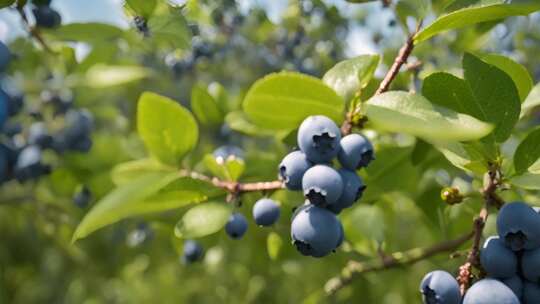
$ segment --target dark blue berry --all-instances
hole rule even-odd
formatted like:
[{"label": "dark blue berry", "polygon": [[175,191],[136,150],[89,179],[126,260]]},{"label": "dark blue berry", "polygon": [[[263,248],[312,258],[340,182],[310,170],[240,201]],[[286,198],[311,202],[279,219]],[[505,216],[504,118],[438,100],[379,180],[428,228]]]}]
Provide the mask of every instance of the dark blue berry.
[{"label": "dark blue berry", "polygon": [[525,203],[519,202],[505,204],[501,209],[497,218],[497,229],[500,237],[508,247],[515,251],[518,251],[524,249],[528,250],[540,247],[540,216],[535,210]]},{"label": "dark blue berry", "polygon": [[0,72],[1,72],[5,71],[11,59],[11,54],[9,49],[4,43],[0,41]]},{"label": "dark blue berry", "polygon": [[510,278],[504,279],[502,281],[505,285],[511,289],[517,297],[521,299],[523,294],[523,280],[517,275]]},{"label": "dark blue berry", "polygon": [[325,116],[317,115],[319,116],[309,116],[303,121],[299,128],[297,138],[299,147],[309,160],[315,163],[327,163],[337,156],[339,149],[339,143],[341,139],[341,135],[340,130],[332,120]]},{"label": "dark blue berry", "polygon": [[479,281],[472,285],[472,286],[466,293],[463,300],[463,304],[520,304],[519,300],[512,290],[503,283],[497,280],[489,278],[487,278]]},{"label": "dark blue berry", "polygon": [[341,225],[339,221],[333,213],[325,209],[312,205],[299,208],[291,224],[291,236],[296,249],[302,254],[307,256],[322,257],[327,255],[334,250],[335,250],[343,235]]},{"label": "dark blue berry", "polygon": [[336,203],[329,205],[328,209],[337,214],[341,212],[343,209],[351,207],[361,196],[366,187],[361,179],[356,172],[346,169],[341,169],[337,171],[340,175],[344,185],[342,194]]},{"label": "dark blue berry", "polygon": [[233,213],[230,217],[226,225],[225,226],[225,230],[226,232],[230,237],[234,239],[238,239],[242,238],[246,231],[247,231],[248,225],[246,218],[240,213]]},{"label": "dark blue berry", "polygon": [[338,155],[338,159],[343,167],[351,170],[355,170],[360,168],[365,167],[374,159],[374,152],[372,144],[366,138],[359,134],[351,134],[342,138],[340,142],[340,149]]},{"label": "dark blue berry", "polygon": [[252,210],[254,219],[257,225],[262,226],[270,226],[274,224],[279,219],[280,215],[280,208],[278,204],[274,200],[266,198],[262,198],[255,203]]},{"label": "dark blue berry", "polygon": [[327,206],[336,202],[341,196],[343,192],[343,182],[339,173],[328,165],[316,165],[306,171],[303,177],[302,182],[303,193],[312,204],[319,206]]},{"label": "dark blue berry", "polygon": [[460,304],[461,300],[461,296],[458,283],[454,277],[447,272],[439,270],[435,270],[425,275],[420,284],[420,290],[424,304]]},{"label": "dark blue berry", "polygon": [[187,263],[192,263],[200,260],[203,256],[203,247],[197,242],[193,240],[187,240],[184,242],[183,249],[183,260]]},{"label": "dark blue berry", "polygon": [[34,145],[38,146],[43,149],[48,148],[52,146],[53,138],[48,132],[43,122],[38,122],[31,125],[29,129],[28,142],[30,145]]},{"label": "dark blue berry", "polygon": [[524,282],[523,287],[523,294],[522,298],[523,300],[523,304],[535,304],[540,303],[540,286],[537,281],[536,283],[530,282]]},{"label": "dark blue berry", "polygon": [[59,13],[53,9],[48,6],[42,5],[35,7],[32,11],[34,15],[36,23],[36,26],[46,28],[53,28],[58,27],[61,23],[61,17]]},{"label": "dark blue berry", "polygon": [[480,253],[480,260],[483,267],[489,276],[497,278],[509,278],[513,276],[517,273],[518,263],[517,258],[514,252],[505,246],[504,242],[498,237],[494,236],[489,238],[486,240]]},{"label": "dark blue berry", "polygon": [[302,190],[302,179],[305,173],[313,164],[308,160],[303,152],[299,151],[293,151],[284,157],[282,161],[279,166],[279,176],[284,182],[287,188],[291,190]]},{"label": "dark blue berry", "polygon": [[85,186],[84,186],[73,196],[73,201],[76,206],[80,208],[86,208],[90,202],[92,198],[92,195],[90,190]]},{"label": "dark blue berry", "polygon": [[532,282],[539,283],[540,285],[540,248],[531,250],[525,251],[522,256],[521,265],[523,276],[528,280]]}]

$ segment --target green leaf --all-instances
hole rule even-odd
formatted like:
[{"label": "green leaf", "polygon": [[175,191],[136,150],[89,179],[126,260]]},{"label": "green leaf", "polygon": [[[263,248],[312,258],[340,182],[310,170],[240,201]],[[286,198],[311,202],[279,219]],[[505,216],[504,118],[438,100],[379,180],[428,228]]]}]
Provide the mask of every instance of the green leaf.
[{"label": "green leaf", "polygon": [[384,213],[378,205],[361,205],[359,204],[349,212],[344,214],[344,218],[343,219],[345,231],[351,234],[351,239],[358,239],[354,234],[360,234],[364,238],[377,241],[379,243],[383,242],[385,238],[385,222]]},{"label": "green leaf", "polygon": [[204,156],[203,162],[205,166],[213,175],[225,180],[232,181],[237,181],[244,171],[245,167],[245,162],[241,159],[236,158],[220,159],[216,159],[212,154],[208,154]]},{"label": "green leaf", "polygon": [[399,0],[396,5],[396,11],[401,23],[405,25],[407,24],[407,17],[411,16],[418,20],[425,18],[430,9],[430,0]]},{"label": "green leaf", "polygon": [[14,3],[15,3],[15,0],[0,0],[0,8],[2,8],[10,6]]},{"label": "green leaf", "polygon": [[191,37],[191,32],[184,17],[180,8],[172,8],[171,6],[169,13],[164,15],[162,14],[152,16],[148,21],[148,26],[152,39],[158,44],[163,44],[177,48],[186,49],[190,47]]},{"label": "green leaf", "polygon": [[[376,150],[376,159],[366,168],[364,177],[365,181],[368,186],[362,196],[361,201],[370,202],[379,199],[381,193],[387,193],[395,191],[408,192],[413,192],[416,188],[418,177],[418,172],[412,163],[411,156],[413,149],[412,147],[387,147]],[[405,176],[408,178],[403,178]]]},{"label": "green leaf", "polygon": [[122,37],[124,32],[119,28],[112,25],[100,23],[69,23],[53,30],[47,30],[43,32],[47,35],[59,40],[78,42],[85,42],[92,43],[106,41],[111,43],[111,41]]},{"label": "green leaf", "polygon": [[267,241],[267,251],[269,256],[272,260],[276,260],[278,257],[282,247],[283,243],[283,241],[279,234],[275,232],[271,232],[268,234]]},{"label": "green leaf", "polygon": [[336,65],[326,72],[322,79],[324,83],[335,90],[345,100],[350,100],[354,94],[364,88],[370,82],[381,58],[377,55],[362,55],[355,58],[342,61],[336,64]]},{"label": "green leaf", "polygon": [[114,86],[122,85],[136,81],[138,81],[148,77],[152,74],[152,71],[146,68],[138,66],[113,66],[98,64],[90,68],[86,74],[83,84],[94,88],[104,88]]},{"label": "green leaf", "polygon": [[195,85],[192,89],[191,94],[191,108],[196,117],[202,125],[216,126],[221,125],[223,122],[224,117],[214,98],[208,93],[206,89],[199,85]]},{"label": "green leaf", "polygon": [[540,190],[540,174],[536,174],[528,172],[525,173],[519,176],[514,177],[510,179],[510,183],[515,186],[525,189],[530,190]]},{"label": "green leaf", "polygon": [[255,124],[264,128],[282,130],[291,130],[297,128],[302,121],[307,117],[311,115],[325,115],[332,119],[337,123],[342,122],[345,103],[343,99],[336,94],[332,89],[327,86],[320,80],[316,78],[298,73],[288,72],[277,73],[271,74],[255,82],[247,93],[243,102],[243,108],[249,119]]},{"label": "green leaf", "polygon": [[522,105],[521,115],[520,116],[522,117],[526,115],[532,110],[537,107],[540,106],[540,83],[537,83],[530,92],[525,100]]},{"label": "green leaf", "polygon": [[186,191],[198,192],[203,194],[209,198],[213,198],[226,195],[226,193],[224,190],[213,185],[211,181],[207,181],[199,179],[190,175],[185,172],[180,172],[183,176],[174,181],[161,190],[163,192]]},{"label": "green leaf", "polygon": [[515,152],[514,157],[514,164],[517,175],[523,173],[540,158],[540,128],[537,128],[528,134],[526,138],[520,143]]},{"label": "green leaf", "polygon": [[147,19],[152,15],[157,5],[157,0],[126,0],[126,6],[127,6],[133,10],[136,14],[143,17]]},{"label": "green leaf", "polygon": [[518,121],[521,107],[521,103],[519,97],[516,87],[512,79],[504,72],[498,68],[483,61],[471,54],[465,53],[463,60],[463,66],[465,79],[471,89],[483,112],[487,122],[493,123],[495,126],[493,133],[497,142],[504,142],[510,135],[516,122]]},{"label": "green leaf", "polygon": [[487,164],[485,155],[470,145],[461,143],[457,143],[438,143],[434,146],[456,167],[466,171],[471,171],[480,174],[484,174],[487,168]]},{"label": "green leaf", "polygon": [[528,1],[524,1],[508,4],[496,4],[481,6],[468,7],[440,16],[431,24],[415,35],[414,40],[416,44],[429,39],[442,32],[454,29],[456,29],[483,22],[497,20],[512,16],[527,15],[540,9],[540,2],[533,0]]},{"label": "green leaf", "polygon": [[[73,237],[73,241],[86,237],[91,233],[101,228],[114,223],[122,219],[132,216],[171,209],[171,203],[161,205],[159,201],[144,201],[153,195],[179,177],[178,173],[155,172],[141,176],[130,183],[120,186],[101,199],[86,215],[76,229]],[[189,191],[177,193],[176,201],[181,202],[190,202],[199,201],[205,198],[198,193]]]},{"label": "green leaf", "polygon": [[114,167],[111,173],[112,181],[117,185],[122,185],[130,182],[134,180],[143,175],[157,171],[162,172],[174,172],[175,168],[167,166],[163,164],[152,158],[146,158],[148,159],[143,159],[121,163]]},{"label": "green leaf", "polygon": [[520,101],[524,101],[533,87],[533,81],[529,73],[525,67],[509,58],[501,55],[495,54],[489,54],[480,57],[483,61],[496,67],[503,71],[511,77],[519,93]]},{"label": "green leaf", "polygon": [[198,139],[198,127],[194,118],[189,111],[188,111],[175,101],[166,97],[150,92],[144,92],[139,99],[138,103],[137,118],[138,132],[151,154],[164,163],[172,165],[178,165],[182,158],[196,146]]},{"label": "green leaf", "polygon": [[210,202],[204,204],[198,205],[187,211],[182,218],[176,225],[175,230],[175,235],[179,238],[186,238],[184,239],[202,237],[216,232],[223,228],[227,222],[231,214],[232,210],[227,204],[223,203]]},{"label": "green leaf", "polygon": [[369,120],[376,129],[393,132],[398,132],[410,134],[431,141],[467,141],[482,138],[491,132],[493,128],[492,126],[468,115],[457,113],[449,109],[434,105],[421,95],[398,91],[393,91],[377,95],[368,100],[366,107],[366,113]]},{"label": "green leaf", "polygon": [[262,128],[250,122],[243,111],[232,111],[227,114],[225,118],[226,123],[232,130],[253,136],[267,136],[275,134],[275,131],[270,130]]}]

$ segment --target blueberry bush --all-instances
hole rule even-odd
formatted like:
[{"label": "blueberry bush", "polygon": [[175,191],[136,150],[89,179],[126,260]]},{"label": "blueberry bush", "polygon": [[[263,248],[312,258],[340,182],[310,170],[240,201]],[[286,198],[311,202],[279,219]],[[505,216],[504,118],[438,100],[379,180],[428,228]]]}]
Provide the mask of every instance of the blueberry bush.
[{"label": "blueberry bush", "polygon": [[[279,1],[189,0],[183,1],[121,0],[123,25],[92,21],[74,22],[60,0],[0,0],[0,36],[17,28],[22,32],[0,43],[0,303],[329,303],[522,304],[540,303],[540,2],[536,0],[299,0]],[[278,18],[263,3],[283,4]],[[72,9],[84,10],[83,2],[72,1]]]}]

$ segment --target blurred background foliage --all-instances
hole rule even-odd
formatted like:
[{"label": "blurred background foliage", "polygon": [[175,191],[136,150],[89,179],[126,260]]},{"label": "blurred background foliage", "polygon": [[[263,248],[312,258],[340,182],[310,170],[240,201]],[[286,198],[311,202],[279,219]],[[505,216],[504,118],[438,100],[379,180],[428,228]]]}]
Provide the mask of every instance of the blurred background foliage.
[{"label": "blurred background foliage", "polygon": [[[364,131],[376,145],[377,161],[364,173],[370,187],[359,205],[343,213],[347,242],[343,249],[323,259],[302,258],[290,245],[289,224],[292,208],[304,201],[299,194],[279,190],[272,195],[282,203],[282,218],[273,229],[257,228],[249,216],[250,228],[242,241],[232,241],[222,232],[200,239],[206,251],[203,262],[184,266],[180,261],[182,241],[173,237],[174,224],[188,208],[124,220],[73,244],[71,240],[75,228],[95,202],[113,188],[110,171],[119,163],[144,157],[144,148],[135,131],[136,100],[144,90],[166,95],[193,109],[202,131],[197,149],[182,165],[209,173],[202,158],[223,144],[239,146],[245,151],[244,181],[275,180],[278,163],[290,148],[291,134],[275,134],[251,124],[240,110],[243,96],[254,80],[274,71],[292,70],[320,77],[338,61],[363,53],[379,53],[383,60],[369,89],[374,90],[417,18],[425,18],[426,25],[438,15],[475,1],[401,0],[387,8],[379,1],[356,5],[339,0],[276,1],[278,9],[264,1],[140,1],[112,2],[124,10],[117,23],[65,22],[59,28],[40,31],[52,52],[48,52],[22,31],[22,23],[13,7],[0,10],[6,41],[15,56],[2,83],[5,90],[24,94],[27,109],[19,116],[24,126],[33,123],[29,111],[41,112],[51,130],[58,122],[43,104],[44,94],[50,93],[72,97],[75,105],[89,109],[95,116],[94,146],[88,154],[44,155],[53,168],[51,175],[23,184],[12,181],[2,184],[0,196],[0,303],[325,303],[323,284],[340,270],[349,258],[364,259],[375,256],[379,247],[390,253],[453,238],[469,230],[474,213],[478,213],[480,196],[471,198],[471,202],[448,208],[439,197],[442,187],[455,186],[467,194],[481,187],[480,179],[454,168],[440,153],[426,145],[423,149],[412,137]],[[540,79],[540,13],[525,17],[516,17],[448,32],[418,46],[410,62],[422,61],[420,67],[400,73],[392,88],[419,91],[422,79],[434,71],[459,71],[463,52],[502,53],[524,65],[537,83]],[[335,303],[419,303],[418,283],[423,274],[434,268],[456,269],[462,260],[441,255],[413,266],[364,275],[336,296]],[[72,197],[85,184],[93,194],[89,206],[81,209],[72,203]],[[198,112],[192,103],[199,95],[217,101],[218,111],[210,116],[203,105]],[[508,191],[503,194],[506,199],[526,198],[529,203],[540,205],[536,192]],[[252,203],[262,195],[250,194],[243,196],[241,211],[249,215]],[[532,113],[520,122],[521,131],[539,123],[540,115]],[[70,19],[62,9],[67,1],[52,1],[65,21]],[[517,134],[505,144],[510,152],[524,135]],[[490,220],[486,234],[495,232]]]}]

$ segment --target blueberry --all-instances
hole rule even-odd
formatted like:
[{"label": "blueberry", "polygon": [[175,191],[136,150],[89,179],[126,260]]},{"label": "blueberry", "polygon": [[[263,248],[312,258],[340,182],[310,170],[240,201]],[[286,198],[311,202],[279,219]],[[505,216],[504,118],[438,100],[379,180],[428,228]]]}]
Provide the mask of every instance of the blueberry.
[{"label": "blueberry", "polygon": [[339,235],[337,246],[336,244],[336,249],[340,247],[342,244],[344,240],[345,235],[344,232],[343,225],[338,220],[339,224],[340,232],[340,237]]},{"label": "blueberry", "polygon": [[79,110],[71,110],[66,113],[65,120],[65,136],[68,141],[75,141],[79,138],[83,136],[88,136],[91,132],[94,126],[94,122],[93,115],[89,111],[85,109]]},{"label": "blueberry", "polygon": [[230,145],[226,145],[218,148],[212,153],[214,157],[218,163],[222,163],[230,159],[243,159],[244,157],[244,152],[241,148],[234,146]]},{"label": "blueberry", "polygon": [[356,172],[346,169],[341,169],[337,171],[340,175],[344,185],[342,194],[336,203],[329,205],[328,209],[337,214],[341,212],[343,209],[351,207],[361,196],[363,192],[366,187],[361,179]]},{"label": "blueberry", "polygon": [[225,230],[226,232],[231,238],[236,239],[240,239],[245,233],[247,231],[248,225],[246,218],[240,213],[233,213],[230,217],[226,225],[225,226]]},{"label": "blueberry", "polygon": [[526,282],[523,285],[523,304],[535,304],[540,303],[540,287],[538,283]]},{"label": "blueberry", "polygon": [[262,226],[270,226],[274,224],[279,219],[280,215],[280,208],[278,204],[273,200],[266,198],[262,198],[255,203],[253,207],[253,217],[257,225]]},{"label": "blueberry", "polygon": [[504,279],[502,281],[505,285],[511,289],[518,298],[522,298],[523,292],[523,280],[517,275],[510,278]]},{"label": "blueberry", "polygon": [[9,178],[9,154],[8,156],[9,151],[2,146],[0,146],[0,184],[8,180]]},{"label": "blueberry", "polygon": [[339,199],[343,192],[343,182],[339,173],[328,165],[316,165],[306,171],[302,180],[302,186],[304,194],[311,203],[318,206],[326,206],[335,203]]},{"label": "blueberry", "polygon": [[374,159],[374,152],[372,144],[364,137],[358,134],[351,134],[342,138],[340,142],[340,149],[338,155],[338,159],[343,167],[351,170],[355,170],[360,168],[365,167]]},{"label": "blueberry", "polygon": [[523,252],[521,263],[521,268],[523,276],[528,280],[532,282],[539,283],[540,285],[540,248]]},{"label": "blueberry", "polygon": [[44,123],[40,122],[32,124],[29,129],[28,142],[30,145],[34,145],[38,146],[43,149],[48,148],[52,146],[53,138],[48,132],[46,128]]},{"label": "blueberry", "polygon": [[14,95],[9,95],[8,104],[8,114],[9,116],[13,116],[19,113],[22,109],[24,105],[24,96],[21,94],[16,94]]},{"label": "blueberry", "polygon": [[502,242],[498,236],[494,236],[487,239],[484,243],[480,256],[480,260],[483,267],[489,276],[497,278],[509,278],[515,275],[517,272],[518,263],[517,258],[513,251],[506,247],[503,241]]},{"label": "blueberry", "polygon": [[4,43],[0,41],[0,72],[1,72],[5,71],[11,59],[11,54],[9,49]]},{"label": "blueberry", "polygon": [[70,144],[70,149],[75,151],[82,152],[86,153],[86,152],[90,151],[91,148],[93,144],[92,139],[88,136],[84,136],[74,141],[73,140]]},{"label": "blueberry", "polygon": [[187,263],[192,263],[200,260],[203,256],[203,249],[201,245],[197,242],[193,240],[187,240],[184,242],[183,249],[183,260]]},{"label": "blueberry", "polygon": [[291,224],[291,236],[296,249],[302,254],[307,256],[320,257],[326,256],[335,249],[342,236],[341,224],[334,214],[327,210],[313,205],[309,205],[301,208],[294,218]]},{"label": "blueberry", "polygon": [[519,300],[512,290],[503,283],[497,280],[489,278],[487,278],[479,281],[472,285],[472,286],[466,293],[463,300],[463,304],[520,304]]},{"label": "blueberry", "polygon": [[20,153],[15,164],[14,170],[14,174],[16,179],[21,182],[31,179],[35,179],[42,175],[49,173],[50,169],[46,166],[41,163],[42,159],[42,154],[40,149],[36,146],[31,145],[23,149]]},{"label": "blueberry", "polygon": [[36,23],[36,26],[46,28],[53,28],[58,27],[61,23],[61,17],[59,13],[53,9],[48,6],[42,5],[35,7],[32,11],[34,15]]},{"label": "blueberry", "polygon": [[46,6],[51,5],[49,4],[53,1],[51,0],[32,0],[32,3],[37,6]]},{"label": "blueberry", "polygon": [[500,237],[508,247],[515,251],[525,249],[529,250],[535,248],[540,247],[540,216],[535,210],[525,203],[519,202],[505,204],[501,209],[497,218],[497,229]]},{"label": "blueberry", "polygon": [[8,117],[9,107],[9,100],[10,98],[4,91],[0,89],[0,127],[3,126],[6,121]]},{"label": "blueberry", "polygon": [[424,304],[460,304],[461,299],[460,288],[455,278],[446,271],[436,270],[425,275],[420,284],[420,292],[421,292]]},{"label": "blueberry", "polygon": [[80,208],[84,208],[87,207],[92,198],[92,195],[90,190],[85,186],[84,186],[73,196],[73,201],[76,206]]},{"label": "blueberry", "polygon": [[317,115],[319,116],[309,116],[303,121],[299,128],[297,138],[300,149],[304,152],[309,160],[315,163],[324,163],[329,162],[338,155],[339,147],[339,142],[341,138],[340,130],[332,120],[325,116]]},{"label": "blueberry", "polygon": [[302,190],[302,179],[305,173],[313,164],[306,158],[305,154],[300,151],[293,151],[284,157],[282,161],[279,166],[279,174],[280,178],[284,181],[287,188],[291,190]]}]

